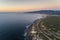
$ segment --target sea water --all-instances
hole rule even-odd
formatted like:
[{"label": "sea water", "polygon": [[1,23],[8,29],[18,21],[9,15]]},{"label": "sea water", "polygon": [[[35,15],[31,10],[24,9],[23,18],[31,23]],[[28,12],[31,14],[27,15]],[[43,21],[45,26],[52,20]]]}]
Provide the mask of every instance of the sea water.
[{"label": "sea water", "polygon": [[32,13],[23,13],[13,12],[15,13],[11,12],[0,12],[0,40],[24,40],[24,33],[26,36],[25,32],[26,28],[28,28],[27,24],[28,25],[29,25],[33,23],[34,21],[35,20],[41,18],[42,18],[43,15],[42,14],[34,13],[36,14]]}]

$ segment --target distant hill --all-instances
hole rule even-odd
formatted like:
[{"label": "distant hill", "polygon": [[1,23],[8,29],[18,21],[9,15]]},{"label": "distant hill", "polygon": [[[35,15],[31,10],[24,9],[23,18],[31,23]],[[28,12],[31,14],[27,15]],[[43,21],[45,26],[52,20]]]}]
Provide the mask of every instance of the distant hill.
[{"label": "distant hill", "polygon": [[60,14],[60,10],[41,10],[37,11],[25,12],[26,13],[35,13],[46,14]]}]

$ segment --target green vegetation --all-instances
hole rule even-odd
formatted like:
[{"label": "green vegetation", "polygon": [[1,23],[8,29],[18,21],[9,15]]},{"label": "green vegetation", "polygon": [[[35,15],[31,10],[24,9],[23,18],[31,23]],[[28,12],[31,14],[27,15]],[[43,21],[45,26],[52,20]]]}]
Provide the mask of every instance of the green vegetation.
[{"label": "green vegetation", "polygon": [[60,31],[60,16],[50,16],[48,17],[43,19],[42,21],[47,28],[48,29],[52,31],[52,30],[56,32],[59,31]]},{"label": "green vegetation", "polygon": [[[30,39],[37,37],[35,38],[37,39],[50,40],[60,40],[60,16],[48,16],[48,17],[40,19],[34,20],[36,21],[32,24],[31,29],[29,27],[30,31],[36,31],[36,33],[32,33],[33,35],[32,36],[34,36]],[[31,37],[31,34],[29,34],[30,36]],[[33,29],[35,30],[32,30]],[[29,37],[28,36],[28,38],[29,38]]]}]

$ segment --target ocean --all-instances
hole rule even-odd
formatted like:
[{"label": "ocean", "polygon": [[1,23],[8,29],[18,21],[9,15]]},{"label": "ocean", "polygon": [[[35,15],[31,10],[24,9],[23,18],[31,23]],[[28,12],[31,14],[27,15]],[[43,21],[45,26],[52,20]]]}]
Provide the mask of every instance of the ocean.
[{"label": "ocean", "polygon": [[43,15],[41,14],[36,13],[38,14],[34,13],[36,14],[33,13],[21,13],[15,12],[17,13],[13,12],[15,13],[9,12],[0,12],[0,40],[24,40],[25,36],[24,37],[24,32],[26,29],[26,27],[34,22],[34,20],[42,18]]}]

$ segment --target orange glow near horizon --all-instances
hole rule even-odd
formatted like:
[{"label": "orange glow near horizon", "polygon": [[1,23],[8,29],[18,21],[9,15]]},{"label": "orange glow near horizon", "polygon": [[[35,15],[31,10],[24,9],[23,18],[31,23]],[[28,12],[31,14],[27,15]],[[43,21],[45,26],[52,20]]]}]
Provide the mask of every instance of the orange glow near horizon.
[{"label": "orange glow near horizon", "polygon": [[2,7],[4,8],[0,8],[0,11],[24,11],[35,10],[37,8],[25,7]]},{"label": "orange glow near horizon", "polygon": [[54,7],[46,6],[44,7],[38,7],[40,8],[36,7],[37,8],[29,7],[31,8],[27,7],[20,7],[22,8],[18,7],[8,7],[0,8],[0,11],[4,12],[7,11],[13,11],[11,12],[18,11],[26,11],[37,10],[42,10],[53,9],[60,8],[60,7],[56,6],[55,7],[53,6]]},{"label": "orange glow near horizon", "polygon": [[55,10],[60,10],[60,0],[26,0],[20,1],[22,0],[15,0],[17,1],[13,0],[10,1],[8,0],[8,2],[3,2],[6,1],[6,0],[1,1],[1,0],[0,1],[0,9],[0,13],[1,11],[4,12],[8,11],[6,12],[10,11],[8,12],[12,11],[11,12],[19,11],[24,12],[24,11],[28,11],[41,10],[52,10],[50,9]]}]

